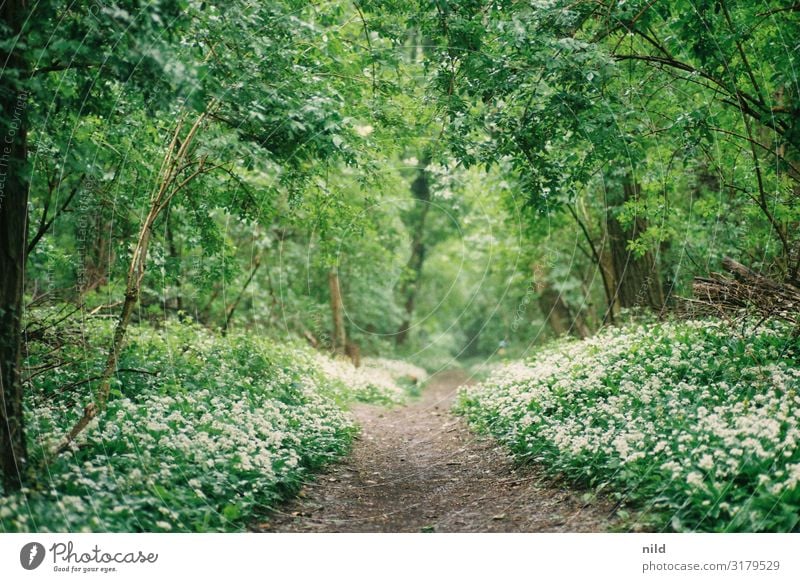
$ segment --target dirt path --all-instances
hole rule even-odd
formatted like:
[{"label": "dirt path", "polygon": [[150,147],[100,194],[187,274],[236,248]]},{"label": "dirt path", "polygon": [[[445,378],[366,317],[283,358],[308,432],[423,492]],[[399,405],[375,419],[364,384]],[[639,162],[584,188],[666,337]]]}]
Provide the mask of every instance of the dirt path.
[{"label": "dirt path", "polygon": [[351,456],[305,487],[298,498],[273,516],[263,527],[265,531],[290,532],[513,532],[602,531],[610,525],[609,516],[614,511],[610,503],[594,501],[589,505],[582,500],[583,494],[561,486],[532,467],[516,467],[504,450],[490,439],[476,436],[462,420],[449,412],[456,388],[467,379],[460,370],[437,374],[428,384],[421,398],[407,406],[393,409],[362,405],[355,408],[354,413],[363,430]]}]

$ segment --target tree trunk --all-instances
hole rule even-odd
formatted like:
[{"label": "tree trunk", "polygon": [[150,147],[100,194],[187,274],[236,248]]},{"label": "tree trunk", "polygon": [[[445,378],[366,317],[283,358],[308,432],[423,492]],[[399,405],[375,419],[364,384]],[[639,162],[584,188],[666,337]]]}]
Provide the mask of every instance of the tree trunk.
[{"label": "tree trunk", "polygon": [[[106,215],[107,211],[104,200],[98,209],[92,225],[93,235],[84,257],[84,271],[83,284],[80,290],[81,294],[85,295],[106,285],[108,281],[110,266],[114,259],[110,236],[111,222]],[[92,186],[91,179],[87,185],[87,189],[96,190],[98,186]]]},{"label": "tree trunk", "polygon": [[[626,228],[621,224],[614,213],[614,209],[609,209],[607,216],[607,225],[611,260],[616,284],[615,296],[621,308],[645,306],[659,311],[663,309],[665,301],[661,280],[654,255],[649,249],[641,258],[628,248],[628,242],[637,238],[646,228],[645,220],[636,216],[632,225]],[[623,203],[638,198],[640,189],[638,185],[627,178],[623,184]]]},{"label": "tree trunk", "polygon": [[586,224],[580,217],[577,209],[568,204],[567,207],[581,230],[591,250],[592,257],[599,270],[608,307],[603,316],[603,323],[615,323],[615,317],[618,311],[614,294],[613,274],[604,260],[603,254],[603,247],[605,240],[605,236],[601,242],[600,249],[595,243]]},{"label": "tree trunk", "polygon": [[538,302],[541,310],[543,314],[546,318],[554,333],[558,336],[568,333],[579,338],[587,338],[590,334],[589,330],[581,314],[573,314],[572,311],[564,301],[561,295],[552,285],[548,283],[540,290]]},{"label": "tree trunk", "polygon": [[351,361],[355,368],[359,368],[361,364],[360,347],[355,343],[349,340],[346,340],[345,352],[347,356]]},{"label": "tree trunk", "polygon": [[249,275],[236,298],[228,308],[226,320],[223,330],[223,335],[226,334],[232,322],[233,316],[238,306],[245,294],[248,288],[256,274],[261,264],[261,255],[257,255],[254,261],[254,265]]},{"label": "tree trunk", "polygon": [[344,323],[344,314],[338,273],[335,269],[331,269],[328,274],[333,325],[333,332],[331,346],[334,353],[340,354],[345,352],[346,347],[346,333]]},{"label": "tree trunk", "polygon": [[621,309],[617,292],[617,283],[610,246],[610,242],[606,224],[606,229],[602,247],[600,251],[600,267],[601,271],[604,275],[606,284],[611,291],[610,298],[607,294],[608,309],[604,315],[604,323],[609,322],[614,325]]},{"label": "tree trunk", "polygon": [[[0,144],[0,466],[5,492],[19,489],[27,456],[24,428],[22,387],[20,373],[22,350],[21,324],[27,240],[27,210],[29,185],[27,175],[27,129],[26,116],[27,94],[19,91],[14,79],[16,73],[23,77],[24,62],[18,54],[0,51],[0,62],[5,63],[6,72],[0,83],[0,136],[2,140]],[[11,44],[11,38],[19,33],[24,16],[21,1],[4,2],[0,10],[0,22],[10,30],[5,36],[7,44]]]},{"label": "tree trunk", "polygon": [[116,371],[120,354],[124,346],[126,334],[133,310],[139,300],[142,282],[145,275],[149,245],[156,220],[167,207],[174,196],[205,170],[205,157],[199,160],[196,171],[179,182],[181,169],[189,158],[191,145],[208,113],[201,113],[181,143],[180,134],[184,121],[179,119],[171,142],[167,150],[160,173],[159,187],[151,197],[149,212],[141,226],[137,243],[134,248],[126,280],[126,289],[122,308],[108,352],[104,369],[99,379],[95,400],[87,405],[81,418],[72,428],[55,449],[56,454],[63,452],[88,425],[105,407],[110,396],[111,380]]},{"label": "tree trunk", "polygon": [[427,167],[430,163],[430,154],[425,154],[419,166],[417,175],[411,186],[411,190],[415,200],[415,206],[411,213],[410,226],[413,230],[411,254],[407,267],[407,276],[401,288],[401,297],[404,301],[404,316],[395,338],[396,345],[402,345],[407,341],[414,311],[417,294],[419,290],[422,270],[426,256],[425,231],[426,221],[431,199],[430,182]]}]

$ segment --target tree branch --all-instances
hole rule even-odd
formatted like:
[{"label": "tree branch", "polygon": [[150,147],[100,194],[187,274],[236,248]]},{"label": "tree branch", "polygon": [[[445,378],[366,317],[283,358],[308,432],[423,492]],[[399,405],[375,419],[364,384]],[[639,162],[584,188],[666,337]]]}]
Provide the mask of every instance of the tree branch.
[{"label": "tree branch", "polygon": [[77,193],[87,174],[83,173],[79,179],[77,184],[72,188],[66,200],[59,209],[53,215],[48,221],[47,214],[49,210],[51,196],[49,195],[43,210],[42,218],[36,233],[33,238],[29,243],[27,249],[28,256],[38,243],[47,232],[55,221],[68,207]]}]

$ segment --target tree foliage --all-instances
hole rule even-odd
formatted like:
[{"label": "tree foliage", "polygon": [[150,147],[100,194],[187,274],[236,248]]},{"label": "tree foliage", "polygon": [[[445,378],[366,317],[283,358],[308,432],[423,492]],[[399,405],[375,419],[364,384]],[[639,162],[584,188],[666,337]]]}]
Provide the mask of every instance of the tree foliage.
[{"label": "tree foliage", "polygon": [[[665,313],[690,292],[692,279],[718,269],[728,255],[782,283],[800,283],[800,100],[797,73],[798,7],[776,0],[629,1],[539,0],[368,0],[323,3],[189,0],[46,2],[6,2],[2,14],[0,98],[5,151],[0,209],[3,285],[0,289],[0,360],[6,431],[0,433],[6,488],[19,487],[24,477],[23,392],[33,390],[35,376],[61,366],[65,341],[55,341],[50,360],[23,363],[24,348],[93,318],[117,318],[117,334],[107,338],[105,369],[87,378],[75,403],[85,413],[62,449],[121,393],[120,359],[130,326],[199,325],[222,334],[234,331],[307,342],[317,349],[370,354],[397,353],[434,367],[498,352],[520,354],[554,334],[585,336],[639,308]],[[338,287],[342,302],[330,301]]]}]

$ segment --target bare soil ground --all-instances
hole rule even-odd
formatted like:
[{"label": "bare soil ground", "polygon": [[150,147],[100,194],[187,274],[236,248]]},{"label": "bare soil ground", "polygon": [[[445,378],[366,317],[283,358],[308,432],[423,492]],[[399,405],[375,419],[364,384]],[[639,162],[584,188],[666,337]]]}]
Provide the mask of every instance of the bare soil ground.
[{"label": "bare soil ground", "polygon": [[420,398],[407,406],[390,409],[366,405],[357,406],[353,411],[362,431],[350,456],[304,487],[299,496],[257,527],[259,531],[292,532],[578,532],[607,530],[614,522],[614,504],[606,500],[583,501],[584,494],[547,477],[536,466],[517,466],[501,446],[489,438],[475,435],[461,419],[452,415],[450,409],[457,387],[467,380],[461,371],[448,371],[433,376]]}]

